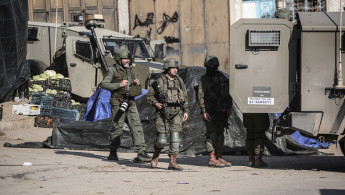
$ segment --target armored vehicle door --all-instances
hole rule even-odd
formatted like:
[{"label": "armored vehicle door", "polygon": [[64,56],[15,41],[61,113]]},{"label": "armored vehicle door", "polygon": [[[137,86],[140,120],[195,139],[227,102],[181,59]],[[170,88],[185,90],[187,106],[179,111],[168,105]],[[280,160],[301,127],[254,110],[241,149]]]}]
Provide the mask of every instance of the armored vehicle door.
[{"label": "armored vehicle door", "polygon": [[289,45],[293,24],[287,20],[277,19],[241,19],[231,26],[230,37],[230,93],[236,103],[242,112],[247,113],[282,113],[289,104],[289,98],[290,88],[289,84],[290,76],[296,76],[289,69]]},{"label": "armored vehicle door", "polygon": [[101,73],[99,64],[95,64],[95,60],[94,52],[91,45],[89,38],[85,37],[68,36],[66,39],[66,62],[68,70],[68,74],[71,81],[72,89],[72,93],[83,98],[88,98],[92,96],[96,89],[97,85],[97,75],[100,71]]}]

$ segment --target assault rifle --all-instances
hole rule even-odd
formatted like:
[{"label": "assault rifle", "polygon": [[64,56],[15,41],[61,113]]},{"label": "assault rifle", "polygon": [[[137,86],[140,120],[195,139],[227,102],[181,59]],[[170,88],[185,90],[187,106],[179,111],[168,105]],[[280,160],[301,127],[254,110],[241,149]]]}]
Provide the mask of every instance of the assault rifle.
[{"label": "assault rifle", "polygon": [[[170,131],[170,127],[169,123],[168,114],[166,110],[167,105],[167,101],[164,95],[161,90],[159,85],[157,81],[155,81],[152,85],[152,86],[156,93],[156,97],[158,102],[162,104],[162,112],[161,112],[163,116],[165,132],[166,134]],[[169,125],[169,129],[168,130],[167,125]]]},{"label": "assault rifle", "polygon": [[157,81],[152,84],[152,86],[153,88],[156,93],[156,95],[157,101],[163,105],[162,108],[162,114],[163,114],[165,119],[167,119],[168,115],[167,111],[166,110],[167,105],[167,101],[164,95],[161,90],[159,85]]}]

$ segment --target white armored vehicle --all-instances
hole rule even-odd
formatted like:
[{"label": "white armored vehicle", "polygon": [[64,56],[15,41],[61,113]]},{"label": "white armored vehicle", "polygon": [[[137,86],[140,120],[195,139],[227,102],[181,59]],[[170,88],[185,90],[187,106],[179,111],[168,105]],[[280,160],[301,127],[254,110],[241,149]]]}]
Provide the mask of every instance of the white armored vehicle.
[{"label": "white armored vehicle", "polygon": [[341,86],[342,81],[341,74],[345,73],[341,67],[341,61],[345,61],[344,51],[345,46],[344,25],[345,17],[342,17],[343,24],[340,25],[340,13],[307,12],[299,14],[296,26],[286,19],[241,19],[231,26],[230,39],[231,44],[230,55],[230,94],[243,113],[281,113],[280,122],[281,130],[296,130],[309,137],[315,138],[321,141],[336,141],[340,139],[340,146],[345,156],[345,142],[343,137],[345,126],[345,87]]}]

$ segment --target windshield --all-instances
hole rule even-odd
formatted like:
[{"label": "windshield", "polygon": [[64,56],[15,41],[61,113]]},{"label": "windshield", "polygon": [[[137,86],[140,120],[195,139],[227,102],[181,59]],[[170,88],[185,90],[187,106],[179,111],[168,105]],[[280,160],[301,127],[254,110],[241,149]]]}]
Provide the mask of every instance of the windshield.
[{"label": "windshield", "polygon": [[134,58],[153,58],[154,56],[152,51],[147,49],[147,48],[143,41],[142,40],[124,39],[117,39],[109,38],[105,38],[104,37],[103,42],[105,49],[110,51],[113,56],[114,56],[115,50],[125,48],[129,50],[134,56]]}]

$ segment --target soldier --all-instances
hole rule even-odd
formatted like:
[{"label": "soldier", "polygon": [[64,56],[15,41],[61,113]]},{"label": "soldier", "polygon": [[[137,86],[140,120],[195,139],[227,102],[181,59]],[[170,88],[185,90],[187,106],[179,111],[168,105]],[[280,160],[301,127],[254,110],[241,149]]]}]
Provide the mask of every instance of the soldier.
[{"label": "soldier", "polygon": [[204,65],[206,68],[206,74],[202,76],[199,82],[198,100],[203,116],[204,121],[206,126],[206,147],[209,154],[209,161],[208,165],[211,167],[218,167],[231,166],[231,163],[225,161],[222,157],[224,141],[224,131],[228,124],[228,119],[231,115],[232,99],[229,93],[229,80],[222,73],[218,71],[219,63],[218,58],[214,56],[208,56],[205,60]]},{"label": "soldier", "polygon": [[108,160],[118,160],[117,149],[120,145],[123,132],[123,127],[125,120],[130,129],[133,140],[134,146],[138,154],[134,160],[140,162],[148,162],[152,159],[147,153],[142,126],[139,115],[134,98],[136,96],[142,94],[141,86],[138,79],[136,78],[132,69],[131,61],[132,57],[130,52],[126,49],[118,49],[115,53],[115,58],[116,64],[109,68],[109,70],[106,75],[100,86],[105,89],[111,91],[111,96],[110,101],[112,108],[112,124],[113,128],[110,132],[110,155],[108,156]]},{"label": "soldier", "polygon": [[176,163],[176,159],[179,152],[179,147],[180,139],[179,134],[182,130],[182,122],[188,120],[188,101],[187,92],[183,80],[176,74],[179,67],[178,60],[171,58],[165,60],[163,68],[164,72],[152,85],[148,93],[148,103],[156,107],[156,114],[155,125],[157,133],[157,138],[156,143],[154,146],[154,153],[151,162],[151,167],[153,168],[157,167],[159,155],[162,149],[167,142],[167,134],[170,133],[170,145],[169,152],[170,162],[168,168],[170,170],[183,170],[183,168]]},{"label": "soldier", "polygon": [[268,114],[266,113],[244,113],[243,116],[243,123],[247,131],[246,140],[246,147],[249,157],[249,166],[251,167],[255,167],[259,168],[262,167],[266,167],[268,166],[262,159],[264,148],[265,131],[269,128],[270,123]]}]

